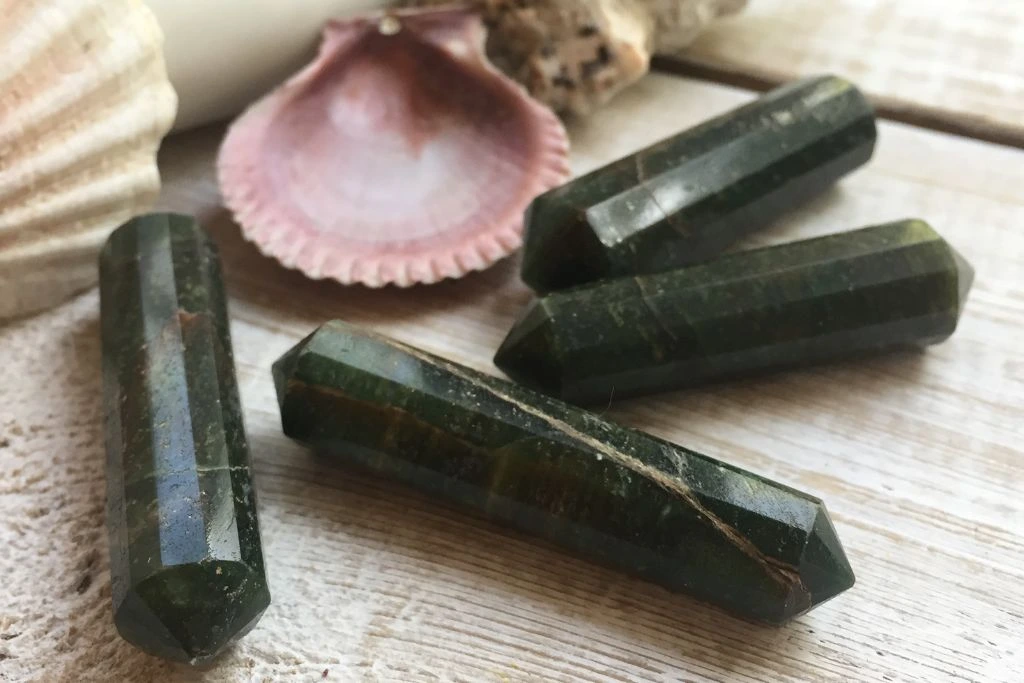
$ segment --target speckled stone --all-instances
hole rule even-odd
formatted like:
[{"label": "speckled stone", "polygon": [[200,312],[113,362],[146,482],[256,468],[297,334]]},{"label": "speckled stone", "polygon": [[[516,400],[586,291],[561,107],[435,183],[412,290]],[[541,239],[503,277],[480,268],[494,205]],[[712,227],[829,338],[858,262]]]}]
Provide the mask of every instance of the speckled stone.
[{"label": "speckled stone", "polygon": [[505,381],[479,373],[336,321],[323,325],[275,363],[274,373],[285,434],[328,456],[397,479],[427,493],[463,505],[489,519],[542,538],[588,558],[713,603],[749,619],[781,624],[851,587],[854,577],[824,505],[818,499],[652,436],[607,422],[591,413]]},{"label": "speckled stone", "polygon": [[525,283],[541,293],[609,277],[657,272],[703,261],[720,252],[741,237],[766,225],[784,212],[818,194],[871,158],[876,138],[875,116],[870,105],[852,83],[828,75],[781,86],[751,103],[660,142],[567,183],[536,198],[527,212],[522,277]]},{"label": "speckled stone", "polygon": [[730,255],[708,263],[658,274],[615,279],[552,293],[534,301],[515,324],[495,356],[495,363],[513,379],[574,403],[606,403],[609,399],[669,390],[740,375],[812,363],[905,345],[926,345],[941,342],[954,332],[974,276],[970,265],[925,222],[908,220]]},{"label": "speckled stone", "polygon": [[107,444],[108,522],[110,538],[112,590],[115,624],[122,637],[144,651],[163,657],[195,663],[215,657],[234,639],[253,627],[270,601],[264,568],[249,457],[235,376],[223,285],[215,246],[191,217],[154,213],[130,221],[112,234],[101,255],[100,269],[103,365]]}]

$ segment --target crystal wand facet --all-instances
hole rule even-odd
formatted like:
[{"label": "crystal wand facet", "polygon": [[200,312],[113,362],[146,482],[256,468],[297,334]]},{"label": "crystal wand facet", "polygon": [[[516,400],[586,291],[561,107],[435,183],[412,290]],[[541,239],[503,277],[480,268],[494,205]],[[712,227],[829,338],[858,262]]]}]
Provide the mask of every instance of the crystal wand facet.
[{"label": "crystal wand facet", "polygon": [[469,507],[487,518],[546,539],[576,553],[721,606],[750,619],[780,624],[849,588],[855,579],[823,503],[816,498],[654,437],[607,422],[593,414],[524,388],[360,331],[334,321],[323,326],[279,359],[273,368],[285,434],[326,455],[398,479],[425,492]]},{"label": "crystal wand facet", "polygon": [[656,274],[612,279],[551,293],[536,300],[525,310],[495,355],[495,363],[515,380],[573,403],[603,403],[610,399],[671,390],[717,380],[804,365],[905,346],[923,346],[943,341],[955,331],[973,280],[973,268],[923,220],[903,221],[727,255],[706,263]]},{"label": "crystal wand facet", "polygon": [[871,105],[853,84],[833,76],[805,79],[776,89],[756,100],[575,179],[536,198],[527,213],[521,278],[536,291],[544,292],[611,277],[657,272],[709,259],[743,237],[818,194],[871,158],[876,140],[875,116]]},{"label": "crystal wand facet", "polygon": [[215,246],[192,218],[173,214],[154,214],[134,219],[112,233],[101,255],[100,268],[103,365],[107,442],[108,518],[115,627],[126,640],[151,654],[194,663],[209,660],[253,626],[269,603],[248,451],[234,369],[224,291]]}]

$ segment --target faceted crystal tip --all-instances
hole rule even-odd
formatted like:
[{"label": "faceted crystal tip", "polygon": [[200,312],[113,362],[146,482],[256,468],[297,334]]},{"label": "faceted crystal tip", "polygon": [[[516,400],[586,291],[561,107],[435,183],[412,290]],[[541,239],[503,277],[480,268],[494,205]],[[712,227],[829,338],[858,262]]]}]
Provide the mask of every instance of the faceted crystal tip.
[{"label": "faceted crystal tip", "polygon": [[950,249],[956,266],[958,279],[958,315],[962,315],[965,304],[970,290],[973,284],[975,272],[972,266],[963,257],[957,250],[950,246]]},{"label": "faceted crystal tip", "polygon": [[535,198],[526,213],[521,277],[523,282],[539,293],[560,289],[591,280],[606,274],[607,260],[604,249],[587,220],[585,211],[573,205],[570,199],[564,196],[573,189],[564,185]]},{"label": "faceted crystal tip", "polygon": [[552,321],[540,300],[534,300],[514,325],[497,351],[494,358],[495,365],[510,377],[522,384],[541,390],[550,395],[560,396],[562,392],[561,380],[562,374],[554,348]]},{"label": "faceted crystal tip", "polygon": [[288,383],[295,373],[300,357],[311,341],[319,333],[322,328],[317,328],[274,362],[272,366],[272,373],[279,404],[283,405]]},{"label": "faceted crystal tip", "polygon": [[272,373],[279,405],[284,402],[288,381],[293,376],[297,362],[298,357],[304,345],[303,343],[299,343],[284,354],[272,365]]},{"label": "faceted crystal tip", "polygon": [[822,503],[819,509],[809,533],[807,541],[800,559],[799,570],[800,578],[810,597],[808,609],[815,607],[852,587],[855,582],[854,574],[826,509]]},{"label": "faceted crystal tip", "polygon": [[233,641],[251,630],[271,601],[262,573],[254,571],[242,562],[213,560],[167,567],[132,587],[115,606],[115,625],[124,639],[152,655],[194,664],[201,664],[217,656]]}]

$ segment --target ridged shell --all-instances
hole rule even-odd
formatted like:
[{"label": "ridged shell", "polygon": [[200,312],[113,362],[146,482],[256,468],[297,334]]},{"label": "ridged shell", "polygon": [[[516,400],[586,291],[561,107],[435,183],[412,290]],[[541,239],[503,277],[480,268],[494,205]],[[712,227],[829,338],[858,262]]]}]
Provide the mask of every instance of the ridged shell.
[{"label": "ridged shell", "polygon": [[159,195],[159,177],[155,157],[160,141],[173,123],[177,99],[167,78],[161,49],[163,37],[150,11],[138,0],[0,0],[0,187],[0,318],[24,315],[48,308],[95,284],[97,277],[96,257],[108,233],[131,216],[146,209]]},{"label": "ridged shell", "polygon": [[482,52],[486,33],[479,17],[467,10],[411,10],[328,25],[318,59],[245,113],[230,129],[217,160],[222,195],[247,237],[265,253],[311,277],[372,286],[426,284],[485,268],[520,247],[524,211],[532,198],[568,177],[566,132],[556,116],[491,66]]}]

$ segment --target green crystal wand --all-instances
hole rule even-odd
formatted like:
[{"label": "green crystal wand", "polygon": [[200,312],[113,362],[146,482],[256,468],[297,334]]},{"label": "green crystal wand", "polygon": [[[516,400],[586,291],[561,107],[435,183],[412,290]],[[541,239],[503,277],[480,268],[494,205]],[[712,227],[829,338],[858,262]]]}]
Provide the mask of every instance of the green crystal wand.
[{"label": "green crystal wand", "polygon": [[593,414],[534,391],[440,359],[339,322],[329,322],[277,360],[273,370],[285,434],[326,455],[402,481],[425,492],[462,505],[490,519],[554,543],[577,554],[720,606],[746,618],[779,625],[853,586],[854,576],[823,503],[811,496],[641,432],[616,425]]},{"label": "green crystal wand", "polygon": [[112,593],[115,625],[124,639],[151,654],[192,663],[207,662],[255,625],[270,601],[263,560],[249,456],[235,374],[223,284],[215,245],[191,217],[172,214],[152,214],[131,220],[111,235],[100,257],[100,279],[107,450],[108,522],[110,540]]},{"label": "green crystal wand", "polygon": [[768,225],[774,219],[820,193],[871,159],[876,141],[875,115],[871,106],[854,84],[831,75],[795,81],[772,91],[754,101],[601,167],[536,197],[526,214],[522,269],[522,281],[541,293],[612,277],[658,272],[711,259],[741,238]]},{"label": "green crystal wand", "polygon": [[703,264],[650,275],[616,278],[551,293],[534,301],[520,317],[495,355],[495,364],[515,380],[572,403],[597,404],[616,398],[661,392],[744,375],[812,364],[903,347],[922,347],[942,342],[955,332],[975,275],[971,265],[926,222],[911,219],[791,243],[733,253]]}]

